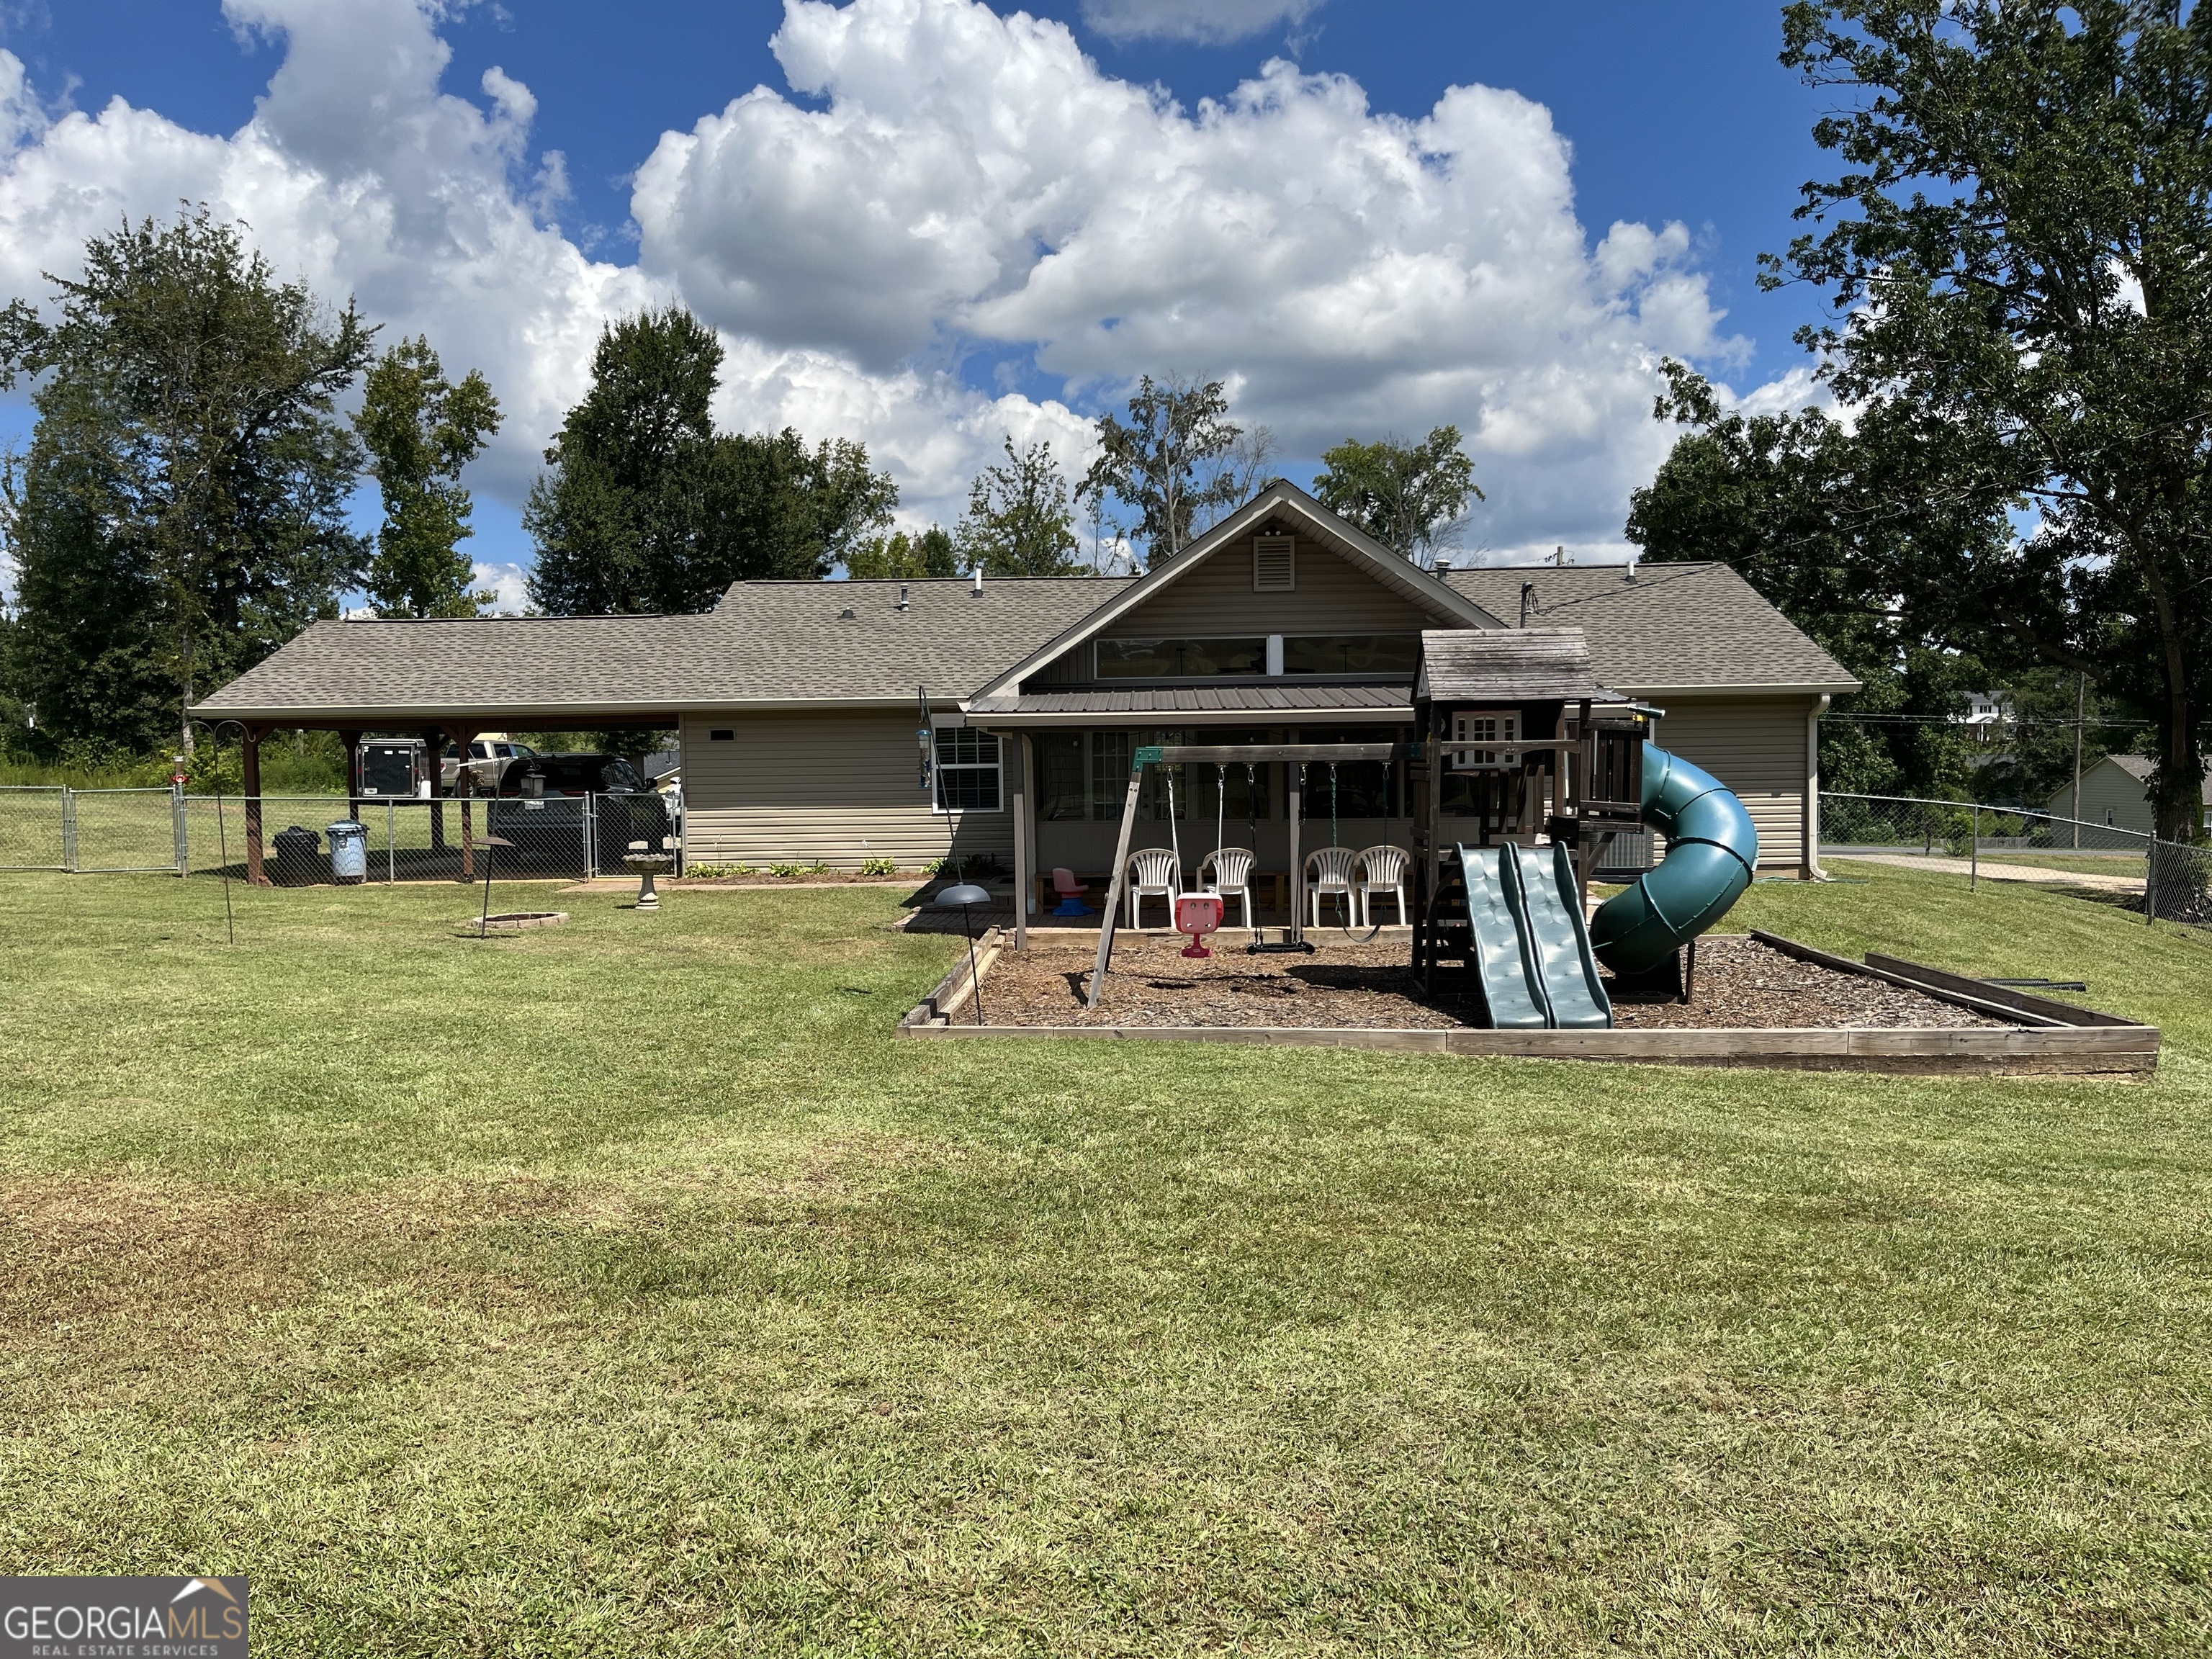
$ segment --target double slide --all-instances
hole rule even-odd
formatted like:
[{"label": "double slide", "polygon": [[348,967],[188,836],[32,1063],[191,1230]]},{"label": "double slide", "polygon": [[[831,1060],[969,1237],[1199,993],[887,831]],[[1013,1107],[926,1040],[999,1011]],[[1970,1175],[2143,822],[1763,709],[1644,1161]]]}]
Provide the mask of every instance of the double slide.
[{"label": "double slide", "polygon": [[1749,885],[1758,854],[1756,828],[1741,801],[1709,774],[1647,743],[1644,753],[1642,817],[1668,838],[1668,852],[1658,866],[1600,908],[1586,928],[1569,853],[1563,844],[1540,849],[1512,845],[1458,848],[1467,889],[1473,953],[1494,1028],[1588,1029],[1611,1026],[1612,1006],[1599,973],[1599,963],[1625,976],[1649,971],[1720,920]]}]

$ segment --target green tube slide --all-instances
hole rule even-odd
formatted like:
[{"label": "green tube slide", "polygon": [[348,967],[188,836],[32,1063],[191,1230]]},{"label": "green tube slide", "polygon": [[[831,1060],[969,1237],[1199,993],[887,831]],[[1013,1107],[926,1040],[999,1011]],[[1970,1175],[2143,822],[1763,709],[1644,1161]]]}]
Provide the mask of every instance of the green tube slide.
[{"label": "green tube slide", "polygon": [[1747,888],[1758,858],[1756,828],[1742,802],[1711,775],[1647,742],[1644,750],[1642,817],[1668,838],[1668,851],[1660,864],[1599,908],[1590,924],[1590,940],[1596,957],[1618,975],[1635,975],[1658,967],[1679,947],[1717,923]]}]

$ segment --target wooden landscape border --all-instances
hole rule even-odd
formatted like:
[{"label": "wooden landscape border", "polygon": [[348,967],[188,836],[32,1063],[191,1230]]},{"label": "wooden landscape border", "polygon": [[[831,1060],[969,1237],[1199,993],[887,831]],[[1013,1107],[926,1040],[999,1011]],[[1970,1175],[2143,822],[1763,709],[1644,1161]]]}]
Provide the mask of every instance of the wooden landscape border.
[{"label": "wooden landscape border", "polygon": [[[2142,1076],[2155,1072],[2160,1039],[2158,1029],[1886,957],[1862,964],[1759,930],[1752,938],[1820,966],[1882,980],[2011,1023],[2007,1028],[1735,1028],[1499,1030],[1463,1028],[1437,1029],[1230,1026],[1018,1026],[954,1023],[973,989],[966,956],[898,1024],[898,1037],[1024,1039],[1074,1038],[1364,1049],[1381,1052],[1802,1070],[1846,1070],[1922,1075]],[[988,997],[988,969],[1005,947],[1004,930],[994,927],[977,941],[977,963]]]}]

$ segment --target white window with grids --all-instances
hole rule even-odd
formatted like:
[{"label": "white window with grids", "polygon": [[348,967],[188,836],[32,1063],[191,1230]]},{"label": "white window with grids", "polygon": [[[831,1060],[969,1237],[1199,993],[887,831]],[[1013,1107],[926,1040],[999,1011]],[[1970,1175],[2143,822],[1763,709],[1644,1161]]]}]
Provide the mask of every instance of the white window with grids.
[{"label": "white window with grids", "polygon": [[[1518,710],[1455,711],[1453,720],[1452,741],[1455,744],[1493,742],[1506,745],[1519,742]],[[1499,770],[1513,764],[1513,757],[1504,750],[1458,750],[1451,757],[1450,770]]]},{"label": "white window with grids", "polygon": [[940,814],[959,811],[997,812],[1003,811],[1000,741],[998,736],[968,726],[939,726],[935,731],[935,811]]}]

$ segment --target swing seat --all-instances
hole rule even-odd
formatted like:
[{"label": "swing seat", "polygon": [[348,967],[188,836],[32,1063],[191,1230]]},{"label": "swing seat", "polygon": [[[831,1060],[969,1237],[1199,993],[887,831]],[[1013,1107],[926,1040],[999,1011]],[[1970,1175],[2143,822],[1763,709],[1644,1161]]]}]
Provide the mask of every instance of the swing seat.
[{"label": "swing seat", "polygon": [[1255,926],[1250,881],[1256,855],[1249,848],[1221,847],[1201,861],[1195,876],[1200,888],[1221,895],[1224,898],[1237,897],[1242,900],[1244,928],[1250,933]]},{"label": "swing seat", "polygon": [[1339,845],[1316,849],[1306,857],[1304,865],[1307,889],[1310,898],[1313,928],[1321,928],[1321,905],[1325,894],[1338,897],[1347,921],[1357,914],[1353,878],[1358,855],[1353,849]]},{"label": "swing seat", "polygon": [[1071,869],[1055,866],[1051,872],[1052,884],[1060,902],[1051,915],[1060,917],[1085,917],[1095,913],[1082,902],[1085,886]]}]

